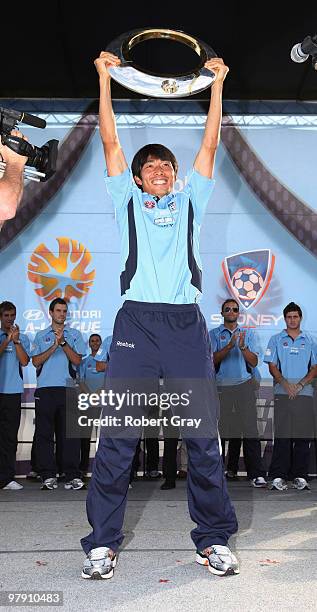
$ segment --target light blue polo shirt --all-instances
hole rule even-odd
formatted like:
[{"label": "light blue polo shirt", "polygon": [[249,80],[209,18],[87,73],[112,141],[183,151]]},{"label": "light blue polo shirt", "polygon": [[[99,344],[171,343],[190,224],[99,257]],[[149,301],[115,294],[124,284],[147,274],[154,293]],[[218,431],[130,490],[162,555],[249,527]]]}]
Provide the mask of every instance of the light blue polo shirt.
[{"label": "light blue polo shirt", "polygon": [[91,355],[89,355],[83,359],[79,367],[79,377],[89,388],[93,392],[103,387],[104,382],[105,374],[104,372],[97,372],[96,367],[96,359]]},{"label": "light blue polo shirt", "polygon": [[[18,359],[13,341],[11,341],[0,356],[0,393],[10,394],[21,393],[23,392],[23,372],[22,367]],[[19,338],[24,351],[30,356],[30,343],[28,337],[24,334],[20,333]],[[4,331],[0,330],[0,345],[4,341],[7,335]]]},{"label": "light blue polo shirt", "polygon": [[112,334],[104,339],[99,349],[94,358],[95,361],[104,362],[110,361],[109,360],[110,352],[110,348],[112,340]]},{"label": "light blue polo shirt", "polygon": [[[65,387],[71,385],[71,380],[76,377],[76,367],[72,365],[62,347],[58,347],[52,355],[45,361],[43,365],[37,368],[37,388],[58,386]],[[33,343],[31,353],[31,357],[41,354],[50,348],[55,343],[55,335],[51,326],[36,333]],[[84,356],[87,352],[87,348],[81,333],[76,329],[65,326],[63,336],[71,348],[77,353]]]},{"label": "light blue polo shirt", "polygon": [[121,273],[120,277],[121,293],[126,299],[138,301],[177,304],[185,304],[198,302],[201,295],[201,272],[202,268],[199,250],[199,235],[203,216],[214,187],[215,181],[201,175],[193,169],[188,182],[182,192],[175,192],[158,199],[147,193],[141,191],[134,182],[131,171],[127,168],[121,175],[109,177],[105,175],[107,190],[113,201],[120,235],[121,249]]},{"label": "light blue polo shirt", "polygon": [[[238,346],[238,338],[237,343],[215,369],[216,371],[216,381],[219,386],[237,385],[247,381],[253,376],[253,368],[247,364],[241,351]],[[209,331],[210,338],[213,352],[221,351],[230,341],[232,334],[243,332],[245,333],[245,345],[254,353],[260,358],[260,346],[254,330],[237,327],[232,331],[222,325]]]},{"label": "light blue polo shirt", "polygon": [[[271,363],[275,364],[282,374],[285,379],[292,383],[298,383],[302,378],[306,376],[311,367],[317,364],[317,349],[316,340],[308,333],[303,331],[293,340],[287,333],[286,328],[278,334],[274,335],[270,338],[265,354],[264,359],[265,363]],[[297,395],[313,396],[313,388],[312,384],[307,384]],[[276,383],[274,386],[274,394],[278,394],[287,395],[281,384]]]}]

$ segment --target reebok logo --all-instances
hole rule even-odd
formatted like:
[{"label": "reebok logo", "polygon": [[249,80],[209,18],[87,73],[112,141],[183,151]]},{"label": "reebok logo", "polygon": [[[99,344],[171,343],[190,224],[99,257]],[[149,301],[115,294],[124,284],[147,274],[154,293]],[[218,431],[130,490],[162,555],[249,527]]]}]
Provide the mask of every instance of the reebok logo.
[{"label": "reebok logo", "polygon": [[135,348],[135,344],[134,343],[130,343],[121,341],[117,341],[117,346],[126,347],[126,348],[130,348],[134,349]]}]

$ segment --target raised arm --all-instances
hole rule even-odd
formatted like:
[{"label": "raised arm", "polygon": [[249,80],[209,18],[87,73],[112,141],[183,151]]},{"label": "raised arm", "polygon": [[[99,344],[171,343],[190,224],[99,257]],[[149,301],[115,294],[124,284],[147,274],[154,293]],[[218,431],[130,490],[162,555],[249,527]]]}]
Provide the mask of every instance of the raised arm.
[{"label": "raised arm", "polygon": [[216,80],[212,83],[210,102],[204,133],[200,149],[197,155],[194,164],[194,168],[202,175],[212,179],[214,168],[216,151],[220,140],[220,133],[222,117],[222,92],[224,80],[229,70],[221,58],[214,58],[205,62],[205,67],[216,74]]},{"label": "raised arm", "polygon": [[[23,172],[27,157],[19,155],[8,147],[4,146],[0,142],[0,155],[2,159],[6,164],[2,178],[0,178],[0,228],[3,222],[14,217],[18,206],[21,200],[23,193]],[[11,134],[27,140],[19,130],[12,130]]]},{"label": "raised arm", "polygon": [[116,56],[108,52],[101,52],[99,57],[95,61],[95,66],[99,75],[100,95],[99,110],[99,116],[100,134],[104,149],[108,176],[115,176],[121,174],[127,167],[127,163],[121,147],[117,131],[115,118],[112,106],[111,91],[111,77],[109,73],[108,68],[112,66],[118,66],[121,60]]}]

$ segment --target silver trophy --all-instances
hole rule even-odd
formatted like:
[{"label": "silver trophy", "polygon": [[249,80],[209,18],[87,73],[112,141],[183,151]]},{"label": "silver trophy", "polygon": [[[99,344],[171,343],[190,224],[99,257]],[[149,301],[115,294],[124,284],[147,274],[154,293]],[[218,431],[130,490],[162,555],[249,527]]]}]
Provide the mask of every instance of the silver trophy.
[{"label": "silver trophy", "polygon": [[[118,56],[121,61],[120,66],[108,68],[112,78],[128,89],[147,96],[162,98],[174,98],[190,96],[202,91],[210,86],[215,79],[215,74],[203,67],[206,61],[217,55],[213,49],[205,43],[198,39],[181,31],[161,28],[143,28],[124,33],[109,44],[106,50]],[[174,40],[191,48],[197,55],[197,66],[193,71],[174,75],[168,74],[160,76],[135,65],[131,57],[131,49],[143,41],[156,38]]]}]

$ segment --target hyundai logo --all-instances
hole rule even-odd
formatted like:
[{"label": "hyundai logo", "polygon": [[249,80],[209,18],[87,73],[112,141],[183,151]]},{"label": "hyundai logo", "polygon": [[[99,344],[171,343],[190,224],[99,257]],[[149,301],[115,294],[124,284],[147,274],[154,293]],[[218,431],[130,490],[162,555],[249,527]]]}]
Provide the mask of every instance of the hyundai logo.
[{"label": "hyundai logo", "polygon": [[24,310],[23,317],[27,320],[32,321],[36,321],[40,320],[44,318],[44,315],[42,311],[37,309],[29,309],[25,311]]}]

